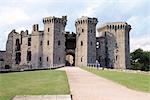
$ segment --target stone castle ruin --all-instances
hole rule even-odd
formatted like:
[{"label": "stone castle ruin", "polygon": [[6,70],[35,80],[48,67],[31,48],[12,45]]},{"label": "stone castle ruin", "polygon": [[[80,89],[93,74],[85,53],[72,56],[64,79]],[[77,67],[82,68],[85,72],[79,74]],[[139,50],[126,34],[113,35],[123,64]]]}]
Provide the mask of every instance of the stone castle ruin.
[{"label": "stone castle ruin", "polygon": [[42,68],[49,68],[65,66],[65,65],[70,66],[90,66],[95,64],[97,59],[101,66],[111,68],[115,68],[124,69],[130,67],[129,54],[130,47],[129,46],[129,32],[132,27],[125,22],[116,22],[108,23],[99,28],[97,28],[98,32],[98,37],[96,37],[96,26],[98,22],[97,18],[91,18],[83,16],[75,21],[76,32],[65,32],[65,28],[67,24],[67,16],[62,16],[62,18],[54,17],[47,17],[43,19],[44,30],[39,30],[39,25],[34,23],[31,34],[28,33],[28,30],[22,31],[19,33],[13,30],[9,33],[6,45],[6,51],[0,51],[0,69],[26,68],[33,68],[37,69]]}]

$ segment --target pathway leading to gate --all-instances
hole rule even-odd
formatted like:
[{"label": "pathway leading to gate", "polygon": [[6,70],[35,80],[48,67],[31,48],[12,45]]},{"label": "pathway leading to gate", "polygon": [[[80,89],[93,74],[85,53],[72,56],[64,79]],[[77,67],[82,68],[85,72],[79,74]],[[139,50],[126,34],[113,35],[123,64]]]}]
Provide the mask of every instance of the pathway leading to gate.
[{"label": "pathway leading to gate", "polygon": [[73,96],[73,100],[150,100],[150,93],[145,93],[132,90],[127,88],[123,86],[106,79],[103,78],[91,73],[77,67],[65,67],[60,69],[61,70],[65,70],[67,74],[71,91],[71,92]]}]

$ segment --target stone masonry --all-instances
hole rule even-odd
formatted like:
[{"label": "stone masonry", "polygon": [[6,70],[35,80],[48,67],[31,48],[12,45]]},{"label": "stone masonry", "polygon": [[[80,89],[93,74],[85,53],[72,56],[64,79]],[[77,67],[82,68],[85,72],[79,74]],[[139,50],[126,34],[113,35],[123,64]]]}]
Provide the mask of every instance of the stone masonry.
[{"label": "stone masonry", "polygon": [[102,53],[98,53],[97,59],[101,62],[99,63],[106,63],[103,65],[109,67],[113,68],[117,68],[122,69],[129,68],[130,66],[130,62],[129,55],[130,51],[129,42],[129,31],[131,30],[131,26],[129,25],[125,22],[115,22],[111,23],[108,23],[103,26],[99,28],[98,29],[98,33],[100,38],[104,38],[103,39],[99,39],[100,45],[101,45],[100,48],[97,48],[98,52],[100,52]]},{"label": "stone masonry", "polygon": [[[97,18],[91,18],[83,16],[75,21],[76,32],[74,33],[64,31],[67,24],[67,16],[63,16],[60,18],[53,16],[43,18],[44,30],[39,30],[39,25],[34,23],[31,34],[28,33],[28,30],[22,31],[19,33],[13,30],[9,33],[6,45],[6,51],[0,51],[1,58],[0,59],[0,64],[1,64],[0,68],[21,68],[19,69],[28,68],[45,68],[58,67],[68,65],[82,66],[86,66],[95,64],[96,60],[100,63],[101,66],[111,68],[115,68],[124,69],[130,67],[129,54],[130,47],[129,46],[129,32],[132,27],[125,22],[118,22],[108,23],[99,28],[98,29],[98,37],[96,37],[96,25],[98,22]],[[68,54],[71,58],[71,62],[68,58]]]},{"label": "stone masonry", "polygon": [[86,66],[91,63],[95,63],[96,59],[96,25],[98,21],[97,22],[97,18],[90,18],[82,16],[84,17],[77,19],[75,23],[76,29],[77,38],[76,43],[76,65],[79,66]]}]

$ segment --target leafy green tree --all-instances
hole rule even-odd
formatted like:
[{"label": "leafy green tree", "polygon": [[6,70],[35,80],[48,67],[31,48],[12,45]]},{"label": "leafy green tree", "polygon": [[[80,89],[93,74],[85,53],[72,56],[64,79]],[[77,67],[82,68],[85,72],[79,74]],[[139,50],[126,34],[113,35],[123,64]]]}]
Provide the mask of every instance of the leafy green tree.
[{"label": "leafy green tree", "polygon": [[146,51],[143,51],[143,50],[139,48],[140,49],[135,50],[134,52],[130,53],[131,63],[131,69],[137,70],[150,71],[150,52]]}]

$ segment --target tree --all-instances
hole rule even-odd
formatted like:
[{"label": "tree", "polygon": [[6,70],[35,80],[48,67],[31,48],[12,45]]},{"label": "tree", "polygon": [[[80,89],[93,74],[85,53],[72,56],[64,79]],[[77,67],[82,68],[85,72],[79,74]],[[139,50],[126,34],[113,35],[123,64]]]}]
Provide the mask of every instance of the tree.
[{"label": "tree", "polygon": [[146,71],[150,71],[150,52],[146,51],[143,51],[143,50],[139,48],[140,49],[135,50],[134,52],[130,53],[131,63],[131,69],[138,70]]}]

